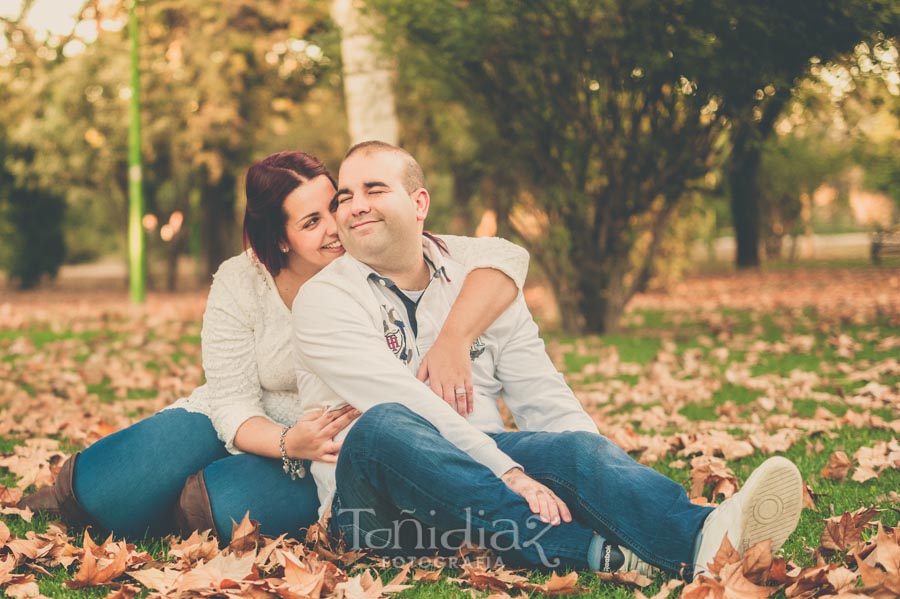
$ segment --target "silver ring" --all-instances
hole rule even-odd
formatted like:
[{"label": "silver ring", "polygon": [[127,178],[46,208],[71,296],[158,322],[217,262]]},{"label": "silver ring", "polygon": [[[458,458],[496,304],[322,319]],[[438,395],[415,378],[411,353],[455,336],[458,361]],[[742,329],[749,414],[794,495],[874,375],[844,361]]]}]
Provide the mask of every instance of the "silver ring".
[{"label": "silver ring", "polygon": [[455,394],[458,395],[466,395],[467,393],[465,388],[456,388],[455,390]]}]

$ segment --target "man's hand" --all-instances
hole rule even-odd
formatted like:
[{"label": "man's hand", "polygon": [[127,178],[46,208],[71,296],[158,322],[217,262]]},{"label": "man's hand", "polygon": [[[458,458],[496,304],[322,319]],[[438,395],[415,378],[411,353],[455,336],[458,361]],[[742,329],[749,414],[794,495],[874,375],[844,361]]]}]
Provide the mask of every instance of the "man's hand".
[{"label": "man's hand", "polygon": [[573,520],[571,514],[565,503],[547,487],[531,478],[522,470],[518,468],[513,468],[501,476],[501,480],[514,492],[520,495],[527,501],[532,512],[539,515],[542,522],[558,525],[562,521],[569,523]]},{"label": "man's hand", "polygon": [[427,380],[431,389],[463,417],[467,417],[473,411],[474,393],[471,374],[471,363],[469,353],[470,344],[463,339],[454,338],[451,333],[446,333],[442,330],[435,342],[423,358],[416,374],[417,378],[423,382]]}]

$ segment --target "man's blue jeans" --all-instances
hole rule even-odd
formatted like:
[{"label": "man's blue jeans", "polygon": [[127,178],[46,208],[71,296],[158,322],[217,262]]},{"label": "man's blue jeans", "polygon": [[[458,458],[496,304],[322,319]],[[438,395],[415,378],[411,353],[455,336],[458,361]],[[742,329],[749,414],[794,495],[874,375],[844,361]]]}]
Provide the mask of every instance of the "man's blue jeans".
[{"label": "man's blue jeans", "polygon": [[526,501],[487,469],[443,438],[429,422],[399,404],[383,404],[369,410],[357,421],[344,441],[337,466],[337,493],[332,507],[333,531],[341,533],[350,545],[371,547],[383,555],[409,557],[451,552],[462,540],[495,549],[507,564],[542,569],[564,567],[587,569],[588,547],[595,531],[635,552],[640,558],[671,573],[690,576],[695,540],[711,508],[693,505],[680,485],[634,460],[602,435],[582,432],[508,432],[491,435],[501,450],[520,463],[530,476],[552,489],[570,508],[575,521],[554,526],[542,523],[530,510]]},{"label": "man's blue jeans", "polygon": [[174,532],[172,513],[187,477],[203,469],[215,523],[222,541],[230,541],[233,520],[239,522],[249,509],[251,518],[259,521],[261,532],[274,536],[284,533],[293,534],[317,521],[318,497],[312,476],[293,480],[283,471],[281,461],[248,454],[229,455],[207,416],[180,409],[163,411],[98,441],[83,451],[76,461],[73,486],[77,500],[97,524],[118,534],[137,538],[148,535],[158,536]]}]

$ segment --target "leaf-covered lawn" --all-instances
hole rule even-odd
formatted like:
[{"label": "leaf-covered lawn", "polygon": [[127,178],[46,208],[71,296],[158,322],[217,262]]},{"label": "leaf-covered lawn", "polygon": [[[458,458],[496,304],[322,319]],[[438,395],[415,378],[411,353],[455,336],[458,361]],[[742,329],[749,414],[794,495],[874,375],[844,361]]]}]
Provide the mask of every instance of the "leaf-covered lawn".
[{"label": "leaf-covered lawn", "polygon": [[251,522],[243,522],[231,546],[224,548],[198,534],[189,539],[103,539],[98,531],[67,530],[13,507],[25,489],[50,483],[63,457],[187,394],[201,381],[199,330],[203,296],[154,297],[140,310],[112,296],[17,295],[0,306],[0,547],[0,589],[10,597],[202,596],[267,597],[375,597],[396,592],[419,599],[498,595],[549,595],[586,592],[598,597],[718,598],[743,597],[899,597],[900,585],[900,268],[815,269],[693,278],[668,294],[645,294],[634,300],[621,333],[602,337],[548,335],[548,349],[603,432],[638,459],[682,483],[696,502],[715,502],[733,494],[754,467],[773,454],[785,455],[797,463],[810,491],[799,529],[774,560],[761,546],[738,561],[722,553],[717,575],[688,585],[627,575],[610,582],[586,572],[550,577],[528,572],[486,571],[477,563],[464,569],[436,569],[417,564],[408,570],[336,553],[318,536],[307,543],[259,538]]}]

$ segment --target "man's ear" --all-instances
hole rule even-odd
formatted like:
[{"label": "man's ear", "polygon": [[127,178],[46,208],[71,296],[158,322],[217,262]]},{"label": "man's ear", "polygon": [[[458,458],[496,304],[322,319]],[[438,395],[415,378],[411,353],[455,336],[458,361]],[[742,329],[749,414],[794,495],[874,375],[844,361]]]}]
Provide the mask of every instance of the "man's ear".
[{"label": "man's ear", "polygon": [[420,188],[412,193],[411,197],[414,202],[417,219],[420,222],[424,221],[427,216],[430,205],[430,197],[426,188]]}]

